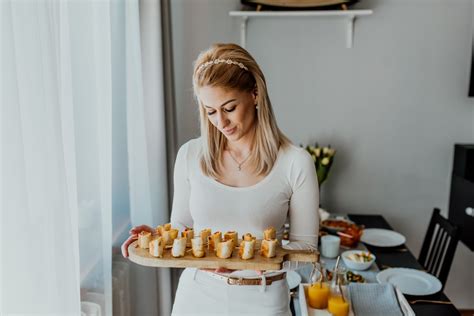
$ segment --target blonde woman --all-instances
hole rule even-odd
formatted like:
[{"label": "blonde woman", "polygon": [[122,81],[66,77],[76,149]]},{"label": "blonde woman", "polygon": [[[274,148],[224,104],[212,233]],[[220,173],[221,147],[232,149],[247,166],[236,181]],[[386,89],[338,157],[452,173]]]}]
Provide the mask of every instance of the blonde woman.
[{"label": "blonde woman", "polygon": [[[263,231],[270,226],[277,228],[277,238],[281,238],[286,217],[290,217],[290,248],[307,248],[316,247],[318,230],[318,187],[313,160],[306,151],[293,145],[279,129],[274,116],[264,76],[258,64],[246,50],[235,44],[216,44],[200,54],[195,62],[193,78],[193,86],[200,113],[201,137],[189,141],[180,148],[175,164],[174,183],[175,187],[171,222],[173,227],[192,227],[198,232],[208,227],[215,231],[237,231],[240,236],[249,232],[258,238],[262,238]],[[288,289],[284,271],[232,271],[219,269],[215,271],[185,269],[181,276],[173,308],[173,315],[286,315],[290,315]],[[124,257],[129,242],[139,231],[149,227],[141,226],[132,229],[132,235],[123,246]],[[240,284],[228,284],[228,276],[238,278]]]}]

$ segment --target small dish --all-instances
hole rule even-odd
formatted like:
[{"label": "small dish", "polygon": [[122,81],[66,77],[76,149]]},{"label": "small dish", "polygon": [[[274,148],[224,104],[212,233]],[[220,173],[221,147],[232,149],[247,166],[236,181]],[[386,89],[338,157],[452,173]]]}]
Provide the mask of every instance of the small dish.
[{"label": "small dish", "polygon": [[328,231],[332,233],[336,233],[342,231],[351,226],[355,223],[351,221],[346,219],[333,218],[329,218],[321,222],[321,227]]},{"label": "small dish", "polygon": [[[376,257],[372,254],[367,252],[368,251],[356,250],[350,250],[343,253],[342,254],[342,258],[346,266],[350,269],[360,271],[369,269],[371,265],[375,262]],[[371,260],[367,261],[356,261],[350,258],[356,256],[367,255],[365,254],[369,254]]]},{"label": "small dish", "polygon": [[337,234],[341,239],[341,244],[342,246],[351,247],[351,248],[356,247],[363,233],[363,226],[352,225],[351,226],[341,231],[337,232]]},{"label": "small dish", "polygon": [[348,270],[345,275],[347,283],[364,283],[366,282],[365,278],[361,275],[357,273],[350,270]]}]

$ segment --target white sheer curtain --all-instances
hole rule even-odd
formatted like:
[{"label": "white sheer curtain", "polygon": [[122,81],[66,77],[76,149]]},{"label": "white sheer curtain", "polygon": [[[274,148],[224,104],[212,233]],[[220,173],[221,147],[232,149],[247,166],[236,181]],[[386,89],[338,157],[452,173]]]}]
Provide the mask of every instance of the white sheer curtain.
[{"label": "white sheer curtain", "polygon": [[110,38],[110,7],[108,2],[3,1],[1,5],[2,79],[1,109],[2,113],[2,189],[1,252],[9,255],[2,256],[1,315],[21,314],[44,315],[80,315],[80,287],[92,288],[104,296],[103,315],[112,315],[111,296],[111,99]]},{"label": "white sheer curtain", "polygon": [[[161,22],[159,2],[146,0],[138,2],[126,1],[127,74],[137,80],[127,80],[127,127],[130,192],[131,219],[132,225],[146,224],[154,226],[169,221],[168,210],[166,136],[163,78]],[[169,315],[171,311],[171,282],[169,269],[155,269],[141,267],[134,265],[135,281],[134,315]]]},{"label": "white sheer curtain", "polygon": [[74,109],[77,192],[79,235],[80,273],[80,287],[82,291],[101,294],[103,302],[100,307],[102,315],[112,315],[112,261],[111,256],[112,234],[112,123],[112,78],[110,1],[61,1],[60,4],[67,6],[67,18],[69,22],[69,39],[63,44],[69,47],[71,58],[72,90]]},{"label": "white sheer curtain", "polygon": [[[132,209],[134,220],[153,224],[163,221],[155,214],[167,214],[161,179],[165,163],[161,145],[164,135],[161,123],[160,93],[150,98],[142,95],[148,89],[142,82],[138,1],[79,1],[1,1],[1,42],[1,223],[0,314],[80,315],[80,288],[104,294],[103,315],[112,315],[111,260],[112,233],[111,204],[112,85],[111,56],[111,6],[126,6],[127,24],[123,30],[127,45],[127,93],[130,152],[129,160]],[[161,84],[156,79],[154,89]],[[154,69],[160,71],[159,63]]]},{"label": "white sheer curtain", "polygon": [[17,2],[13,3],[3,1],[0,6],[1,34],[1,135],[2,153],[1,176],[2,187],[1,216],[1,280],[0,287],[2,315],[18,314],[77,315],[79,308],[79,266],[76,173],[74,146],[74,127],[71,87],[70,56],[68,51],[60,49],[66,33],[59,31],[59,25],[66,31],[68,21],[59,18],[66,8],[50,3]]},{"label": "white sheer curtain", "polygon": [[[131,0],[101,1],[5,1],[0,1],[0,124],[0,175],[0,237],[0,315],[80,315],[81,292],[89,291],[103,295],[102,315],[112,315],[112,235],[121,236],[112,225],[112,107],[126,102],[126,125],[117,127],[127,136],[128,156],[127,164],[130,193],[131,223],[155,225],[167,221],[168,214],[164,108],[162,81],[160,14],[159,2]],[[136,297],[132,315],[169,314],[171,307],[170,279],[169,271],[133,266],[132,283]],[[111,15],[122,13],[125,20],[111,20]],[[117,39],[125,41],[124,45],[113,43]],[[118,47],[124,49],[122,53],[111,50]],[[115,69],[123,61],[123,71]],[[112,85],[124,87],[123,91]]]}]

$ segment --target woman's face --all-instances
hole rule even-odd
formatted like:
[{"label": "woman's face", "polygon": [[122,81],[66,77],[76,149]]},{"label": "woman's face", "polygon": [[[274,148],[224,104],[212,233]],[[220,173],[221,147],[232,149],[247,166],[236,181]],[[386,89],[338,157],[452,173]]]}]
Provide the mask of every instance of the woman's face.
[{"label": "woman's face", "polygon": [[205,86],[198,90],[198,97],[207,114],[209,120],[229,141],[233,142],[241,140],[250,139],[257,121],[256,114],[256,93],[244,92],[237,90],[228,90],[218,87]]}]

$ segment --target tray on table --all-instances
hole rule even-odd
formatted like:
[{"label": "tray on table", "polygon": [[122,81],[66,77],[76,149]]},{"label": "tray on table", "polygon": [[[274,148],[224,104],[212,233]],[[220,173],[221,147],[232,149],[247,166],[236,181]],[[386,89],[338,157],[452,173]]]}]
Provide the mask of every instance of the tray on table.
[{"label": "tray on table", "polygon": [[257,240],[254,258],[246,260],[241,259],[238,254],[239,248],[235,248],[230,258],[224,259],[217,257],[213,251],[209,252],[207,249],[205,256],[201,258],[195,258],[192,254],[191,248],[187,248],[184,257],[175,258],[171,254],[171,249],[166,249],[162,258],[157,258],[150,255],[148,249],[143,249],[138,247],[138,242],[134,241],[128,248],[130,260],[140,265],[152,267],[162,267],[185,268],[191,267],[198,268],[206,268],[211,269],[222,268],[240,270],[281,270],[284,261],[315,262],[319,260],[319,254],[317,251],[305,250],[289,250],[278,246],[276,250],[276,256],[272,258],[266,258],[260,254],[260,245],[261,241]]},{"label": "tray on table", "polygon": [[[331,316],[332,314],[326,309],[314,309],[309,306],[307,294],[308,289],[311,285],[307,283],[300,283],[298,292],[299,298],[301,316]],[[354,312],[351,304],[349,304],[349,308],[350,308],[348,316],[354,316]],[[348,294],[347,287],[343,285],[343,291],[346,298]]]},{"label": "tray on table", "polygon": [[[300,316],[331,316],[332,314],[326,309],[314,309],[309,306],[307,295],[307,291],[311,284],[305,283],[300,283],[298,292],[299,302]],[[404,296],[399,289],[395,287],[395,291],[402,315],[405,316],[416,316],[413,310]],[[347,286],[342,286],[344,294],[347,299],[348,295],[350,301],[350,297],[349,292]],[[355,316],[353,308],[351,301],[350,306],[349,316]],[[378,304],[375,301],[374,304]]]}]

